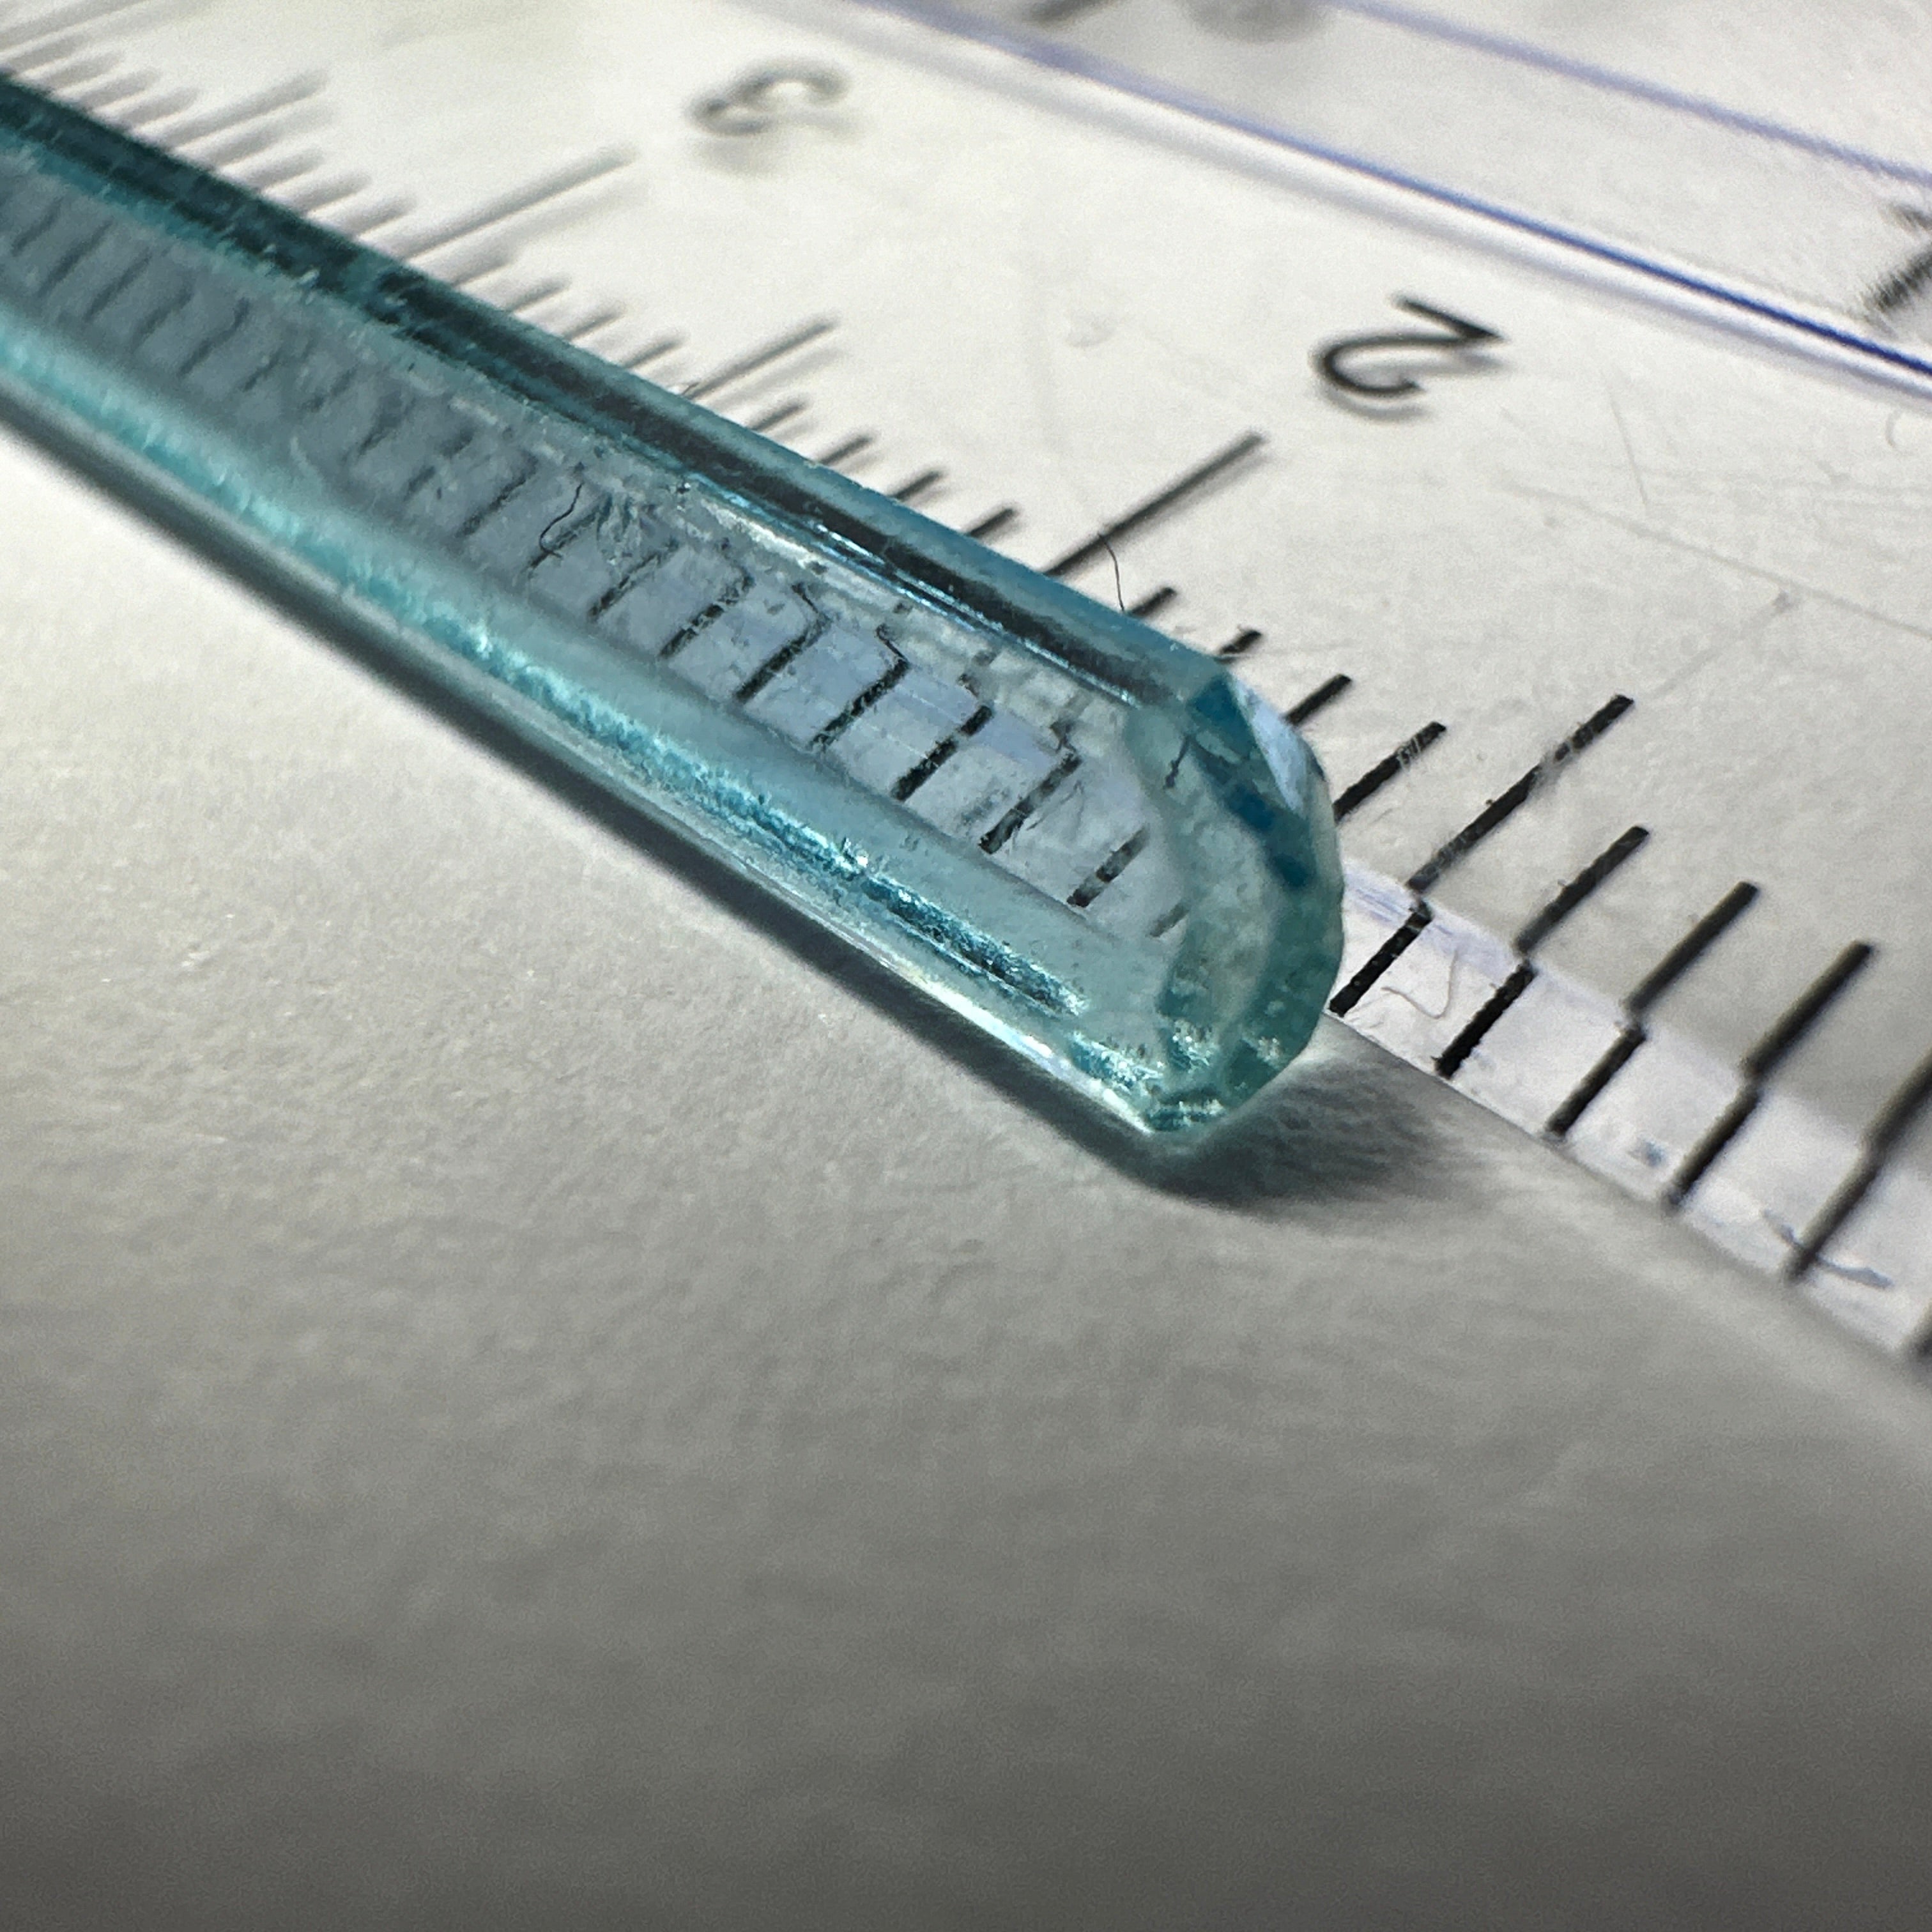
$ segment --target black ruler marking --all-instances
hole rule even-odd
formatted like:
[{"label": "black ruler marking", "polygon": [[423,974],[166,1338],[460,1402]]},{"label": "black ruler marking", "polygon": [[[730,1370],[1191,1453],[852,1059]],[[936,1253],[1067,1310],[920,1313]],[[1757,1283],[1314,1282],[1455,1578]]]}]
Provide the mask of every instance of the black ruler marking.
[{"label": "black ruler marking", "polygon": [[1629,994],[1624,1004],[1630,1018],[1609,1047],[1552,1114],[1544,1130],[1552,1139],[1563,1140],[1648,1037],[1642,1021],[1650,1008],[1694,966],[1759,897],[1759,888],[1750,882],[1738,882],[1697,921]]},{"label": "black ruler marking", "polygon": [[1442,1078],[1452,1079],[1479,1043],[1534,983],[1538,970],[1528,956],[1644,846],[1650,836],[1646,827],[1633,825],[1567,884],[1525,925],[1514,941],[1521,959],[1482,1007],[1438,1058],[1435,1070]]},{"label": "black ruler marking", "polygon": [[1246,459],[1264,446],[1267,438],[1259,432],[1249,432],[1104,526],[1045,568],[1044,574],[1057,578],[1072,574],[1109,550],[1121,539],[1180,507],[1186,500]]},{"label": "black ruler marking", "polygon": [[1667,1208],[1678,1209],[1756,1111],[1771,1075],[1821,1020],[1826,1012],[1874,955],[1874,948],[1867,942],[1856,942],[1846,947],[1776,1021],[1745,1056],[1741,1065],[1745,1083],[1674,1172],[1661,1198]]}]

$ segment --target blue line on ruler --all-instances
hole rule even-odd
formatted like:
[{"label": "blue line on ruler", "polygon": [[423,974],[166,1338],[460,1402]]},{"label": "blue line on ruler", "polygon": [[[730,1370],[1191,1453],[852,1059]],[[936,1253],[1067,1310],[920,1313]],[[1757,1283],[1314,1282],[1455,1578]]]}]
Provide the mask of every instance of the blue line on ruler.
[{"label": "blue line on ruler", "polygon": [[1550,51],[1531,43],[1466,26],[1435,14],[1375,0],[1324,0],[1333,10],[1550,73],[1574,82],[1705,119],[1729,130],[1777,143],[1874,174],[1932,188],[1932,169],[1894,159],[1726,106],[1722,103]]},{"label": "blue line on ruler", "polygon": [[1277,124],[1185,89],[1172,88],[1130,68],[1082,50],[928,0],[856,0],[856,4],[1056,70],[1418,195],[1460,212],[1473,214],[1654,280],[1838,349],[1847,350],[1922,378],[1932,379],[1932,359],[1606,242],[1291,132]]}]

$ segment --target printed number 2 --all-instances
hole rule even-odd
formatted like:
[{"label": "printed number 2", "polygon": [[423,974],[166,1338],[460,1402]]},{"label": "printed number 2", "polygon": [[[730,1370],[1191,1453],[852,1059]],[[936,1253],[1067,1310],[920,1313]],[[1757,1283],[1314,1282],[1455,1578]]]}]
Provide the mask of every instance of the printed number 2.
[{"label": "printed number 2", "polygon": [[1473,350],[1506,340],[1496,331],[1411,297],[1394,297],[1395,307],[1437,326],[1434,329],[1397,331],[1346,338],[1323,344],[1313,352],[1311,362],[1326,385],[1348,396],[1383,400],[1420,393],[1424,385],[1399,368],[1382,373],[1358,370],[1353,365],[1358,358],[1373,356],[1384,352],[1437,351],[1459,358]]}]

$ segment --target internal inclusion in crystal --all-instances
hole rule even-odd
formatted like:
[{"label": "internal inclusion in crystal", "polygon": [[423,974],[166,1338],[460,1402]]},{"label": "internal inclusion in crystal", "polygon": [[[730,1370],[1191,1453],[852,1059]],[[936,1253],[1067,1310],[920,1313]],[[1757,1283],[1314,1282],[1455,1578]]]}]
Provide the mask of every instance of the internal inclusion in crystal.
[{"label": "internal inclusion in crystal", "polygon": [[1306,1043],[1335,974],[1340,950],[1340,866],[1322,774],[1293,730],[1219,666],[874,494],[216,178],[0,82],[0,382],[13,399],[332,604],[350,622],[567,758],[1138,1126],[1172,1131],[1213,1122],[1252,1095]]}]

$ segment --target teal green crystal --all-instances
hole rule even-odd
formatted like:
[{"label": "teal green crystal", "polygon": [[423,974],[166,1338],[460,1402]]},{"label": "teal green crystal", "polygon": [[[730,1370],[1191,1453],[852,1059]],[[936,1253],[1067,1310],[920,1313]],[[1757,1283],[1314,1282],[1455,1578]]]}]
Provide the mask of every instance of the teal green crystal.
[{"label": "teal green crystal", "polygon": [[368,249],[13,83],[0,80],[0,392],[15,410],[334,611],[359,632],[710,851],[1104,1106],[1146,1130],[1187,1130],[1219,1119],[1266,1084],[1306,1043],[1338,967],[1340,869],[1322,775],[1296,734],[1215,663],[890,501]]}]

